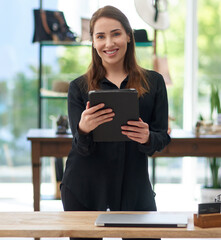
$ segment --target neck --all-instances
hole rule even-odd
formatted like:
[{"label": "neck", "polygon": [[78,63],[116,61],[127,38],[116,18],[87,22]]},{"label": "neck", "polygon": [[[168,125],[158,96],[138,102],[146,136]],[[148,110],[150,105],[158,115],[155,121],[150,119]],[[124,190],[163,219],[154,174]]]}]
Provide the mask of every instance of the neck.
[{"label": "neck", "polygon": [[106,72],[106,73],[105,77],[110,81],[115,84],[118,88],[120,88],[121,82],[126,78],[127,74],[122,66],[112,65],[110,67],[109,65],[107,69],[105,66]]}]

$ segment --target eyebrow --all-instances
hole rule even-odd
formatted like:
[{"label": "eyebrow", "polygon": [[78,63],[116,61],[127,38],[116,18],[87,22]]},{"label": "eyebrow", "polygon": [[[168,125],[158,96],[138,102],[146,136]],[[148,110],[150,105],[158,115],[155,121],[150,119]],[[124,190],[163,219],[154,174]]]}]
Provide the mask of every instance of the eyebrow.
[{"label": "eyebrow", "polygon": [[[113,29],[112,31],[111,29],[111,34],[112,32],[121,31],[121,29]],[[103,32],[99,32],[94,35],[102,34],[106,34]]]}]

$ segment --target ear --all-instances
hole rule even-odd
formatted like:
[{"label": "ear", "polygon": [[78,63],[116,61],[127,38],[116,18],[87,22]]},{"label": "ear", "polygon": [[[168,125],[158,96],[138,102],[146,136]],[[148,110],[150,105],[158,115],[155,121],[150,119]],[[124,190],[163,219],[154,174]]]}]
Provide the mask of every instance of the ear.
[{"label": "ear", "polygon": [[96,49],[94,45],[94,41],[92,41],[92,47]]},{"label": "ear", "polygon": [[129,35],[127,35],[127,43],[130,43],[131,39]]}]

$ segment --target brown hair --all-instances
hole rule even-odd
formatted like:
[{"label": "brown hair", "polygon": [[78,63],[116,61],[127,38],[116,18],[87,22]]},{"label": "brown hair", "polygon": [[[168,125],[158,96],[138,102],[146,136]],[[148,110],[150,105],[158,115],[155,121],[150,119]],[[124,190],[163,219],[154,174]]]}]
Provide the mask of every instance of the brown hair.
[{"label": "brown hair", "polygon": [[[93,15],[90,21],[90,34],[92,38],[93,36],[94,26],[96,21],[100,18],[103,17],[114,19],[120,22],[128,35],[130,36],[130,41],[127,46],[127,49],[124,60],[124,67],[125,71],[129,74],[128,82],[126,88],[135,88],[138,92],[139,97],[145,93],[145,92],[149,91],[149,86],[146,79],[147,75],[146,71],[138,65],[135,56],[135,43],[133,31],[127,18],[120,10],[112,6],[105,6],[105,7],[98,9]],[[87,79],[88,83],[88,90],[99,89],[99,81],[105,77],[106,71],[102,64],[101,59],[97,53],[96,49],[92,47],[92,61],[86,74]]]}]

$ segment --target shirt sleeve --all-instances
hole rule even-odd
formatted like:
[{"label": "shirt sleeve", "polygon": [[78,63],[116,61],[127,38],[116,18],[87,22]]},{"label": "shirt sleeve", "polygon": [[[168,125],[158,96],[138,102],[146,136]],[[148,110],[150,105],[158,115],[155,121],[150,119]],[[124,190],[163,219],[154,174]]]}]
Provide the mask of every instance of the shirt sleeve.
[{"label": "shirt sleeve", "polygon": [[168,101],[166,88],[164,80],[162,76],[163,75],[157,74],[157,76],[156,83],[157,81],[155,97],[153,104],[154,104],[154,108],[152,113],[151,120],[149,124],[150,136],[150,140],[148,144],[139,144],[139,149],[140,151],[145,153],[149,156],[153,155],[155,151],[161,151],[170,141],[170,137],[167,133],[168,127]]},{"label": "shirt sleeve", "polygon": [[68,110],[69,122],[73,137],[72,146],[78,153],[84,156],[88,156],[93,151],[95,142],[94,144],[93,140],[92,133],[87,134],[83,134],[79,132],[78,126],[81,116],[82,112],[86,109],[86,104],[83,99],[82,92],[80,88],[75,82],[77,80],[75,80],[70,83],[68,94]]}]

